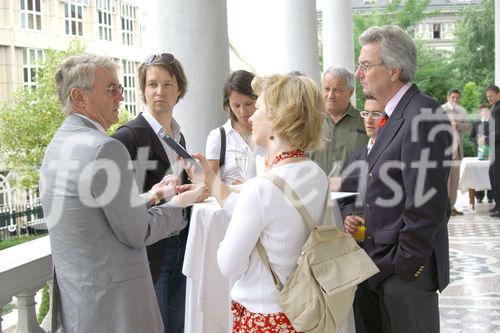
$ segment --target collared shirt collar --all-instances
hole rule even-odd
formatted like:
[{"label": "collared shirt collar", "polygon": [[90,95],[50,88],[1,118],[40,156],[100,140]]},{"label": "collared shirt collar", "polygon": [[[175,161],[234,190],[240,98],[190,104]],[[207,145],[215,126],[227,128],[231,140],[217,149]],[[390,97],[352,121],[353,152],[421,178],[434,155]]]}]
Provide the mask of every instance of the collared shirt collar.
[{"label": "collared shirt collar", "polygon": [[77,113],[72,113],[75,115],[85,119],[92,123],[98,130],[104,134],[106,134],[106,132],[102,125],[95,121],[91,119],[84,115]]},{"label": "collared shirt collar", "polygon": [[373,139],[371,138],[369,138],[367,145],[367,152],[368,154],[371,150],[374,144]]},{"label": "collared shirt collar", "polygon": [[350,102],[346,110],[340,119],[337,123],[334,123],[333,119],[331,115],[332,114],[327,113],[327,118],[331,123],[335,124],[335,125],[339,123],[347,116],[354,118],[359,117],[359,111],[358,111],[353,107],[351,103]]},{"label": "collared shirt collar", "polygon": [[412,85],[411,83],[406,83],[408,84],[403,85],[398,91],[389,101],[386,105],[384,110],[386,114],[390,117],[394,111],[397,105],[400,101],[405,93],[410,89]]},{"label": "collared shirt collar", "polygon": [[[144,107],[142,114],[145,119],[149,124],[155,133],[155,134],[159,135],[160,132],[162,128],[162,126],[155,117],[151,114],[150,110],[146,107]],[[180,142],[180,127],[179,125],[173,117],[172,119],[172,123],[171,125],[173,133],[173,137],[176,142]]]},{"label": "collared shirt collar", "polygon": [[222,127],[225,129],[226,133],[231,133],[233,131],[237,131],[233,128],[231,119],[228,119],[223,125]]},{"label": "collared shirt collar", "polygon": [[359,117],[359,112],[356,110],[354,108],[351,103],[349,103],[348,107],[345,113],[347,115],[351,117]]}]

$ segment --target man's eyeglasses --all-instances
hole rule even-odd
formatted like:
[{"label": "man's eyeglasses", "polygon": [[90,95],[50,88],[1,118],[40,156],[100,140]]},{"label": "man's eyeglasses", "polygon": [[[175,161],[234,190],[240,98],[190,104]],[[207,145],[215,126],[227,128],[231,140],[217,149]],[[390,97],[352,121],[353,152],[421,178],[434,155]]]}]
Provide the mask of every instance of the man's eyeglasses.
[{"label": "man's eyeglasses", "polygon": [[118,85],[112,85],[106,88],[105,91],[108,96],[116,96],[119,91],[123,96],[124,88],[121,84]]},{"label": "man's eyeglasses", "polygon": [[380,64],[370,65],[358,64],[355,70],[355,73],[359,71],[361,73],[365,75],[365,74],[373,68],[377,66],[381,66],[385,65],[382,63],[378,63]]},{"label": "man's eyeglasses", "polygon": [[146,65],[150,65],[152,64],[159,59],[160,59],[167,64],[172,64],[175,60],[175,58],[172,54],[168,53],[164,53],[160,54],[156,54],[150,55],[145,58],[144,63]]},{"label": "man's eyeglasses", "polygon": [[362,118],[366,118],[370,117],[374,119],[378,119],[382,118],[383,114],[382,112],[376,111],[370,111],[364,110],[359,112]]}]

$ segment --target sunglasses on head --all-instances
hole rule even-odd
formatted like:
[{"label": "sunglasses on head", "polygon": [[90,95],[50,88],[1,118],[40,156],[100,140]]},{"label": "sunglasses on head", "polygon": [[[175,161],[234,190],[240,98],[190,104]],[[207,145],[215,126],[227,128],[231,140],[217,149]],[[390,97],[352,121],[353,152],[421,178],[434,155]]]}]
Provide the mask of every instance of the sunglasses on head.
[{"label": "sunglasses on head", "polygon": [[145,58],[144,63],[146,65],[150,65],[152,64],[159,59],[160,59],[167,64],[171,64],[174,62],[175,58],[172,54],[168,53],[162,53],[160,54],[156,54],[150,55]]}]

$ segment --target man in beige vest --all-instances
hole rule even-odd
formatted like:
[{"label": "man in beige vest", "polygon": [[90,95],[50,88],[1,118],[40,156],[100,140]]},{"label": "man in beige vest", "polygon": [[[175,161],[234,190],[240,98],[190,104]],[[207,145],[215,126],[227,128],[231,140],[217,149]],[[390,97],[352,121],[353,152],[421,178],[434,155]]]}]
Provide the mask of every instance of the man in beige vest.
[{"label": "man in beige vest", "polygon": [[458,89],[449,89],[447,97],[447,102],[441,106],[448,116],[453,128],[453,146],[452,161],[453,161],[448,181],[448,190],[452,216],[463,215],[463,213],[456,210],[454,206],[456,202],[460,173],[460,164],[463,157],[463,146],[462,133],[470,131],[470,125],[468,121],[467,113],[465,109],[459,105],[461,94]]}]

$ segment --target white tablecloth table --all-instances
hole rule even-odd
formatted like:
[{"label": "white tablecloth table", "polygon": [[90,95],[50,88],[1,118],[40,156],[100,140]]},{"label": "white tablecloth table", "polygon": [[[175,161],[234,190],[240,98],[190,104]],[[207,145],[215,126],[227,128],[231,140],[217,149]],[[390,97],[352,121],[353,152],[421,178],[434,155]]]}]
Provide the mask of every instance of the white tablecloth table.
[{"label": "white tablecloth table", "polygon": [[459,188],[462,193],[469,192],[469,199],[473,209],[475,208],[475,191],[487,190],[491,189],[489,174],[490,160],[480,160],[476,157],[468,157],[461,160],[460,173]]},{"label": "white tablecloth table", "polygon": [[[191,217],[183,268],[183,273],[187,278],[185,325],[185,333],[220,333],[231,332],[232,318],[230,307],[230,291],[234,282],[222,276],[218,268],[217,257],[218,244],[223,240],[225,233],[230,221],[230,214],[221,208],[214,198],[210,197],[206,202],[194,205]],[[341,332],[354,332],[354,323],[352,314]],[[333,202],[336,221],[340,221],[340,211],[335,199]],[[333,198],[353,195],[344,191],[341,195],[332,194]]]},{"label": "white tablecloth table", "polygon": [[230,215],[220,207],[212,196],[206,202],[194,205],[192,212],[183,268],[183,273],[187,278],[185,325],[185,333],[217,333],[230,332],[231,323],[230,300],[229,292],[233,284],[219,272],[217,261],[217,249],[219,244],[223,239],[230,220]]}]

